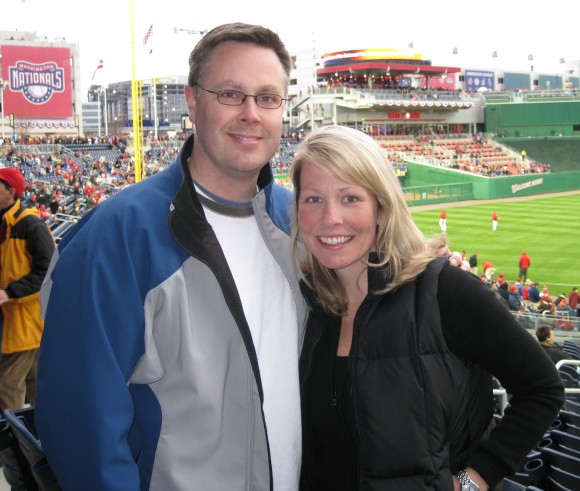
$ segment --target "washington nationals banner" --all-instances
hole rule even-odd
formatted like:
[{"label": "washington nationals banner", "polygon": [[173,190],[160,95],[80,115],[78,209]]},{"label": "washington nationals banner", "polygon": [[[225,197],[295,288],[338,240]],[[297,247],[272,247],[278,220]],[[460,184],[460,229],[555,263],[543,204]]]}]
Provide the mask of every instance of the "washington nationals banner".
[{"label": "washington nationals banner", "polygon": [[8,82],[8,86],[4,92],[5,114],[13,114],[15,119],[48,119],[73,118],[73,104],[70,48],[33,47],[27,46],[1,46],[2,62],[2,79]]}]

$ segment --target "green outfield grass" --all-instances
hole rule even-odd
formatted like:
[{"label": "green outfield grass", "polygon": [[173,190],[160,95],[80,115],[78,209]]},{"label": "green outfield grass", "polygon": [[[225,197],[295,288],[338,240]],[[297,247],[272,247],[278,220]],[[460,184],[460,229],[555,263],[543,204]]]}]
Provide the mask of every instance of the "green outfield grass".
[{"label": "green outfield grass", "polygon": [[[532,263],[527,274],[529,278],[542,284],[547,284],[551,295],[569,294],[573,285],[580,287],[580,227],[579,223],[580,194],[537,199],[514,202],[495,202],[468,206],[444,207],[429,211],[411,211],[416,224],[427,237],[439,233],[439,216],[441,208],[447,211],[447,233],[452,251],[465,251],[468,258],[477,250],[480,275],[483,261],[491,261],[496,269],[496,277],[501,271],[510,283],[514,282],[519,272],[518,260],[523,250],[530,256]],[[498,212],[499,220],[498,230],[493,233],[491,217],[493,210]]]}]

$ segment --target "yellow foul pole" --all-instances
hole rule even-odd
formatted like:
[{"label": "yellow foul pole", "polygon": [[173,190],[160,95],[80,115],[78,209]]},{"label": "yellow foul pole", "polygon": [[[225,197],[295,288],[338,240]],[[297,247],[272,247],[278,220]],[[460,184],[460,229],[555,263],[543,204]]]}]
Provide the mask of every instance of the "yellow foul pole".
[{"label": "yellow foul pole", "polygon": [[135,171],[135,182],[142,180],[142,166],[143,156],[142,133],[142,113],[141,106],[142,106],[140,85],[136,78],[135,67],[135,40],[134,27],[133,4],[133,0],[130,0],[130,20],[131,42],[131,59],[132,81],[132,105],[133,127],[133,140]]}]

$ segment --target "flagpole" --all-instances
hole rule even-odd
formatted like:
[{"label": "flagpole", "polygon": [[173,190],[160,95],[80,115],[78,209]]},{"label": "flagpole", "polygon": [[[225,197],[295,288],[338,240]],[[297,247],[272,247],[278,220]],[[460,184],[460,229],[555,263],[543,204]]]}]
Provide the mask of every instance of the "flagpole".
[{"label": "flagpole", "polygon": [[157,104],[157,92],[156,94],[157,86],[157,78],[153,78],[153,102],[154,108],[153,106],[154,114],[154,134],[156,141],[158,138],[158,125]]},{"label": "flagpole", "polygon": [[133,140],[135,169],[135,181],[137,182],[142,179],[142,159],[141,136],[141,116],[139,108],[141,101],[137,99],[140,97],[138,87],[138,83],[136,79],[135,68],[135,38],[134,31],[133,0],[130,0],[130,22],[131,44],[131,60],[132,82],[132,102],[133,130],[134,136]]}]

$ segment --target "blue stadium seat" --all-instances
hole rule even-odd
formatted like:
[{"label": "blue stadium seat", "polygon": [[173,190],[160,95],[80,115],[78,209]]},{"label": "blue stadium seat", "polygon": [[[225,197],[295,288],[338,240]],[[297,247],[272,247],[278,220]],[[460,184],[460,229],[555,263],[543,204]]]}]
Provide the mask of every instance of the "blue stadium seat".
[{"label": "blue stadium seat", "polygon": [[566,432],[566,433],[580,437],[580,414],[568,411],[564,409],[560,411],[555,423],[561,423],[558,425],[553,425],[553,429],[557,429]]},{"label": "blue stadium seat", "polygon": [[16,410],[4,410],[3,412],[11,431],[18,443],[37,485],[36,489],[43,491],[60,491],[61,489],[44,454],[40,441],[38,438],[34,421],[34,407],[27,407],[27,408]]},{"label": "blue stadium seat", "polygon": [[562,344],[562,350],[566,352],[566,354],[570,355],[572,359],[580,359],[580,346],[573,341],[569,340],[564,340]]},{"label": "blue stadium seat", "polygon": [[551,448],[545,447],[540,450],[542,460],[546,466],[547,477],[549,482],[564,487],[563,489],[580,490],[580,458],[573,456]]},{"label": "blue stadium seat", "polygon": [[27,461],[17,441],[14,436],[8,423],[4,416],[0,412],[0,460],[5,480],[10,486],[11,490],[37,490],[38,487],[30,469]]},{"label": "blue stadium seat", "polygon": [[580,437],[560,430],[550,430],[550,438],[554,443],[556,445],[556,449],[564,453],[580,458]]},{"label": "blue stadium seat", "polygon": [[542,491],[541,489],[534,486],[530,486],[519,483],[511,479],[505,478],[495,489],[495,491]]},{"label": "blue stadium seat", "polygon": [[576,401],[569,397],[566,397],[563,407],[566,411],[569,411],[577,414],[580,415],[580,403]]},{"label": "blue stadium seat", "polygon": [[564,364],[559,367],[559,371],[562,373],[563,372],[567,373],[576,383],[577,385],[580,378],[580,376],[578,373],[576,366],[568,365],[569,364]]}]

